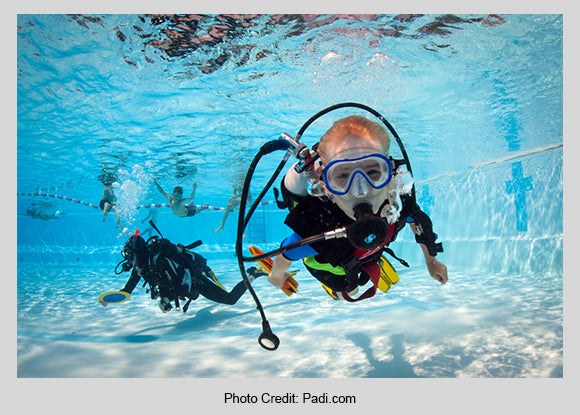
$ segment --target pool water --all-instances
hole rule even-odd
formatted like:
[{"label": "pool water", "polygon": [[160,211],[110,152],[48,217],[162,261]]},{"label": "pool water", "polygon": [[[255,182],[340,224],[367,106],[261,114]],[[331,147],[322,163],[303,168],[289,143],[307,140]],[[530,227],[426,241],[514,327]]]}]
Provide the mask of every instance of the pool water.
[{"label": "pool water", "polygon": [[[32,378],[563,378],[563,15],[514,15],[283,16],[18,15],[17,272],[17,377]],[[133,231],[154,232],[147,223],[152,216],[162,235],[176,243],[204,242],[195,251],[204,256],[226,289],[231,289],[241,278],[235,255],[237,211],[228,216],[223,232],[216,232],[233,186],[241,181],[260,146],[285,132],[293,136],[311,115],[330,105],[346,101],[367,104],[388,118],[405,144],[414,171],[418,203],[430,215],[445,251],[436,257],[448,267],[449,281],[444,287],[430,277],[410,230],[403,230],[391,248],[411,265],[409,269],[393,261],[401,280],[387,292],[356,304],[333,301],[297,261],[299,293],[289,297],[260,278],[253,284],[281,346],[274,352],[263,350],[256,341],[261,331],[260,317],[248,292],[233,306],[213,303],[201,297],[184,313],[176,309],[164,314],[139,284],[128,302],[101,307],[96,298],[105,291],[121,289],[129,276],[114,274],[123,244]],[[270,190],[249,223],[243,249],[253,244],[265,251],[276,248],[290,232]],[[152,182],[154,178],[168,191],[182,185],[187,196],[197,184],[194,202],[201,210],[195,217],[175,217]],[[98,205],[104,186],[98,180],[103,164],[118,171],[113,187],[119,202],[119,227],[113,212],[103,220]],[[250,189],[257,196],[283,156],[281,152],[261,161]],[[309,147],[338,118],[357,111],[340,109],[316,122],[302,139]],[[45,220],[30,216],[32,210],[57,217]]]}]

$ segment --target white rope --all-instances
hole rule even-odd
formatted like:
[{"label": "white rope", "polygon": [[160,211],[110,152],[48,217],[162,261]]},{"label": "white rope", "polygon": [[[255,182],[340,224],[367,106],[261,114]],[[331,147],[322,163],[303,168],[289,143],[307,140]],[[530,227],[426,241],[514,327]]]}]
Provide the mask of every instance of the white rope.
[{"label": "white rope", "polygon": [[477,163],[468,167],[467,169],[457,172],[452,172],[441,175],[431,178],[416,182],[416,184],[422,184],[442,179],[443,178],[451,177],[466,171],[471,170],[480,169],[491,165],[498,164],[539,153],[551,150],[558,148],[563,147],[563,143],[560,143],[525,151],[509,156],[502,158],[480,163]]}]

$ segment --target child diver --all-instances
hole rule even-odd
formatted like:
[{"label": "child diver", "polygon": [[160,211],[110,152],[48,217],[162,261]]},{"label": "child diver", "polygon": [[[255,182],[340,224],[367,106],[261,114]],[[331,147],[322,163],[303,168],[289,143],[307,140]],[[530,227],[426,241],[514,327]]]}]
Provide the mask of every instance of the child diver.
[{"label": "child diver", "polygon": [[365,243],[353,245],[351,239],[333,239],[319,241],[290,250],[275,256],[268,278],[269,282],[280,289],[290,284],[288,269],[293,261],[302,259],[309,272],[322,283],[333,298],[355,301],[374,295],[362,295],[355,299],[350,297],[358,293],[358,287],[367,283],[371,279],[375,285],[380,275],[381,254],[404,226],[409,223],[422,250],[429,274],[443,285],[448,281],[447,268],[434,257],[443,250],[441,243],[436,243],[437,236],[433,233],[431,220],[416,204],[409,194],[410,188],[404,177],[410,178],[410,174],[399,169],[394,161],[389,158],[390,137],[383,126],[362,116],[354,115],[336,121],[321,138],[316,150],[321,159],[300,174],[292,167],[282,181],[282,194],[290,210],[285,222],[295,233],[283,241],[282,246],[286,246],[300,240],[344,226],[352,226],[356,223],[374,230],[365,237],[379,237],[380,243],[370,249],[365,249]]},{"label": "child diver", "polygon": [[193,200],[195,196],[197,185],[195,182],[193,185],[193,189],[191,194],[187,198],[183,198],[183,188],[180,186],[176,186],[173,191],[171,195],[165,192],[155,179],[153,179],[153,182],[161,194],[165,196],[170,203],[171,211],[176,215],[180,217],[190,217],[196,215],[202,209],[197,209],[192,202],[188,205],[187,203]]},{"label": "child diver", "polygon": [[[180,308],[179,299],[189,299],[183,307],[183,312],[186,312],[191,301],[196,300],[200,294],[210,300],[218,303],[234,305],[247,290],[246,282],[241,281],[229,292],[222,286],[211,269],[207,264],[205,258],[198,254],[188,250],[201,244],[201,240],[186,247],[180,244],[175,245],[165,238],[152,237],[146,242],[136,231],[125,244],[122,254],[124,260],[119,263],[115,269],[117,274],[131,270],[131,276],[124,287],[120,291],[128,295],[132,292],[142,277],[149,286],[149,290],[152,299],[160,298],[159,308],[164,312],[170,311],[173,307]],[[250,283],[258,277],[267,274],[259,268],[253,267],[247,270]],[[98,300],[104,307],[109,303],[103,299]],[[122,265],[122,270],[117,272],[118,265]]]}]

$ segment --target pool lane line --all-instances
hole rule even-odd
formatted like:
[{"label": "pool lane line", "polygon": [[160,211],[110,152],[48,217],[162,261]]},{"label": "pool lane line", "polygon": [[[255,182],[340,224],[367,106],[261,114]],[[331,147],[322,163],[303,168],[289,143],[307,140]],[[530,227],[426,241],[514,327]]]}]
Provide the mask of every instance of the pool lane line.
[{"label": "pool lane line", "polygon": [[499,164],[516,159],[551,150],[563,147],[563,143],[558,143],[543,147],[525,151],[520,152],[516,154],[502,158],[484,162],[474,164],[465,169],[461,171],[447,173],[431,178],[415,182],[418,185],[450,177],[466,172],[470,170],[475,170],[492,165]]},{"label": "pool lane line", "polygon": [[[94,208],[95,209],[100,209],[97,205],[77,199],[65,196],[50,193],[40,192],[17,192],[17,196],[27,196],[32,197],[32,196],[53,198],[70,201],[78,204]],[[225,211],[225,207],[213,206],[206,204],[199,204],[195,205],[191,205],[192,206],[198,209],[212,211]],[[154,204],[150,204],[136,205],[135,208],[137,209],[150,208],[154,208],[171,207],[171,204],[167,203],[158,203]],[[261,202],[263,206],[276,203],[274,201],[265,201]]]}]

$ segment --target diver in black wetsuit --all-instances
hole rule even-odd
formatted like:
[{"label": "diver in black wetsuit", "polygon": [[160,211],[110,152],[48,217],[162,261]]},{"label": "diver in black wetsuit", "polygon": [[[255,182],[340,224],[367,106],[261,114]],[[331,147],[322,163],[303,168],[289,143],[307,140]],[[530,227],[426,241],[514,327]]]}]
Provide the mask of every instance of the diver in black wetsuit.
[{"label": "diver in black wetsuit", "polygon": [[[165,238],[151,237],[147,243],[138,233],[131,236],[125,245],[122,254],[125,260],[122,264],[122,272],[132,270],[131,276],[121,291],[125,292],[130,294],[142,278],[148,283],[152,299],[160,298],[159,308],[164,312],[170,311],[173,307],[180,308],[179,299],[189,299],[183,307],[184,313],[188,309],[190,302],[197,299],[200,294],[210,300],[220,303],[234,305],[247,289],[245,282],[241,281],[229,292],[220,284],[215,275],[202,256],[188,250],[181,244],[175,245]],[[248,270],[251,282],[256,278],[267,273],[258,268],[253,267]],[[106,306],[108,302],[100,300],[102,305]],[[201,241],[192,245],[198,246]]]}]

